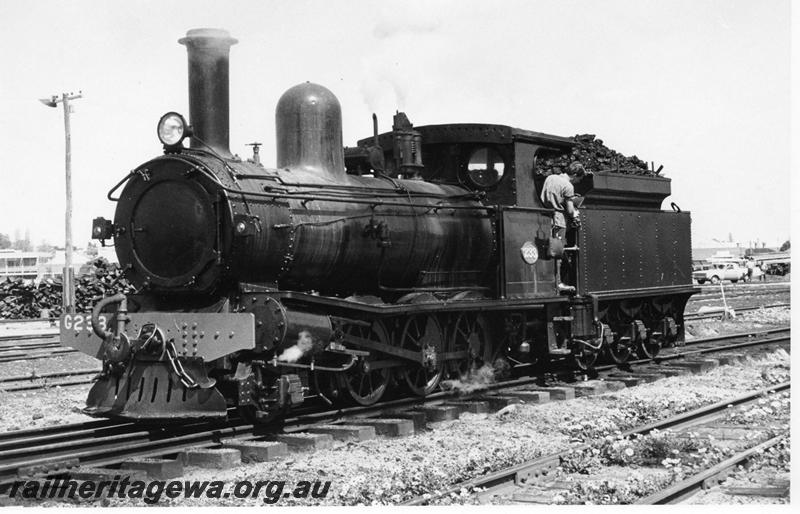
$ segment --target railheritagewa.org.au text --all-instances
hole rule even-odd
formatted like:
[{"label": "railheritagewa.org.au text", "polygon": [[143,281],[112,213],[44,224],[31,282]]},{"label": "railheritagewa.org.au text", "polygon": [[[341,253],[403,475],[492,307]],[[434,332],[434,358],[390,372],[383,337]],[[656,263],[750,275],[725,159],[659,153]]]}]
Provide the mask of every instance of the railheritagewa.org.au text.
[{"label": "railheritagewa.org.au text", "polygon": [[331,481],[303,481],[291,482],[275,480],[239,481],[231,483],[222,481],[132,480],[128,477],[121,478],[118,476],[110,481],[75,480],[68,477],[43,480],[26,480],[14,482],[8,490],[9,497],[36,500],[59,499],[88,500],[104,498],[139,499],[148,504],[156,504],[165,499],[192,498],[225,499],[232,498],[236,499],[261,498],[264,504],[274,504],[284,499],[319,499],[327,497],[331,485]]}]

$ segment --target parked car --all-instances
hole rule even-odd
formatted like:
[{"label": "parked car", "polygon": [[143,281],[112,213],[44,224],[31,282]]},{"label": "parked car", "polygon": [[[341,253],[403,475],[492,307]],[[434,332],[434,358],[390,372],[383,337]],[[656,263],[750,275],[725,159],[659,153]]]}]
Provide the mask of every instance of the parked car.
[{"label": "parked car", "polygon": [[709,266],[708,269],[697,270],[693,272],[693,277],[699,284],[703,284],[708,281],[713,284],[717,284],[723,280],[728,280],[734,283],[744,279],[747,274],[747,269],[735,263],[716,263]]}]

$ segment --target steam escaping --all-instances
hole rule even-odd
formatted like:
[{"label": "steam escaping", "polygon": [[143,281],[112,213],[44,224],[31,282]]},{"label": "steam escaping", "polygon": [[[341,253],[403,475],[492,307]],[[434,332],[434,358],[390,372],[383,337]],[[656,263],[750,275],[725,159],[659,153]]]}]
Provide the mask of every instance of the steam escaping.
[{"label": "steam escaping", "polygon": [[420,56],[409,52],[409,49],[417,46],[421,37],[434,38],[441,37],[443,22],[438,18],[420,17],[416,10],[399,10],[393,7],[383,9],[378,17],[379,21],[374,25],[372,33],[376,43],[363,58],[360,89],[361,95],[370,112],[389,112],[406,110],[408,97],[414,88],[414,83],[420,76]]},{"label": "steam escaping", "polygon": [[284,362],[295,363],[307,353],[313,349],[314,345],[312,334],[308,330],[304,330],[299,332],[296,344],[285,349],[277,358],[278,361]]},{"label": "steam escaping", "polygon": [[395,66],[382,62],[376,61],[372,62],[365,62],[365,71],[360,88],[361,94],[370,111],[386,111],[385,106],[389,105],[399,110],[405,110],[408,93],[411,88],[409,76]]},{"label": "steam escaping", "polygon": [[440,383],[443,390],[450,390],[455,391],[460,394],[466,394],[488,388],[490,385],[495,383],[495,368],[485,363],[482,367],[476,370],[471,370],[467,373],[458,379],[445,380]]}]

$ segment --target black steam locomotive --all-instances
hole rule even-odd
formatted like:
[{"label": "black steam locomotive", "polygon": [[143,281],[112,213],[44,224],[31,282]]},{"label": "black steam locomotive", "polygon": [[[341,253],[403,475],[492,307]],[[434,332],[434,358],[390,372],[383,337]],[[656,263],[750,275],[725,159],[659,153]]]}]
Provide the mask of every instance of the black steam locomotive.
[{"label": "black steam locomotive", "polygon": [[[684,306],[692,293],[689,213],[659,209],[670,192],[670,179],[609,173],[588,174],[575,188],[583,194],[582,227],[564,249],[550,240],[553,214],[538,198],[543,179],[536,162],[570,152],[574,140],[500,125],[454,124],[414,127],[403,113],[395,114],[392,132],[369,136],[353,148],[343,149],[340,104],[328,89],[308,82],[291,88],[280,99],[276,108],[277,168],[263,167],[255,145],[252,160],[233,157],[228,146],[228,55],[234,40],[222,30],[198,29],[179,41],[188,48],[191,128],[179,113],[167,113],[157,125],[165,153],[132,170],[108,195],[117,205],[114,220],[95,219],[93,238],[114,241],[119,261],[138,293],[107,298],[98,303],[91,314],[63,315],[61,322],[62,343],[104,360],[104,370],[90,391],[85,412],[91,415],[146,419],[222,417],[234,406],[258,420],[268,420],[307,400],[373,404],[395,385],[422,397],[436,390],[443,378],[462,376],[481,366],[493,366],[497,374],[557,361],[588,369],[601,357],[621,364],[633,355],[654,357],[661,347],[682,342]],[[571,264],[575,295],[558,293],[554,271],[565,251]]]}]

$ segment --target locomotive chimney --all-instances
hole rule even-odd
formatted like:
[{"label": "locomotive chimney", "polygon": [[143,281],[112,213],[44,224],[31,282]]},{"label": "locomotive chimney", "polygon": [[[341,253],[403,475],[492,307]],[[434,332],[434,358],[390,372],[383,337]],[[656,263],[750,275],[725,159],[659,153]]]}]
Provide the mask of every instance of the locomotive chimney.
[{"label": "locomotive chimney", "polygon": [[189,146],[193,148],[204,148],[206,144],[223,157],[230,158],[229,141],[229,61],[230,47],[238,41],[230,36],[226,30],[203,28],[188,30],[186,37],[180,39],[179,43],[187,47],[188,61],[190,121],[194,135]]}]

